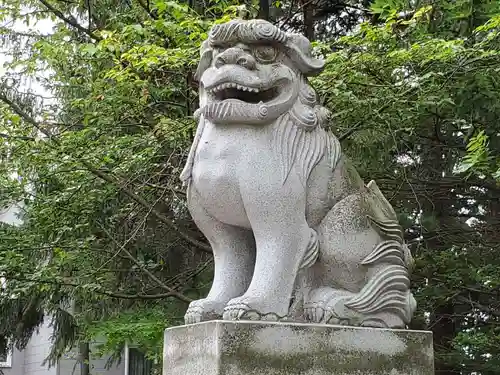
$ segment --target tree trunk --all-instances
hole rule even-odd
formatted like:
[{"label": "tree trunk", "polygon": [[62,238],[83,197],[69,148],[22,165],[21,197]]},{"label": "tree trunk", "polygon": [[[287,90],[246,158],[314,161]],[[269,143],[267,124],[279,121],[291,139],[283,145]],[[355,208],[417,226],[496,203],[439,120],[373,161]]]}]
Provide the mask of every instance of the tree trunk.
[{"label": "tree trunk", "polygon": [[80,375],[90,375],[90,362],[89,364],[90,356],[90,347],[89,343],[85,342],[87,343],[80,343],[79,346],[79,353],[80,371]]},{"label": "tree trunk", "polygon": [[[457,318],[454,303],[450,301],[441,301],[431,312],[429,326],[433,332],[434,346],[436,351],[435,372],[440,375],[460,375],[458,368],[445,358],[453,351],[453,341],[459,329],[459,318]],[[424,173],[423,177],[428,181],[440,182],[443,178],[443,171],[448,175],[454,166],[449,162],[454,159],[448,154],[450,150],[442,146],[440,140],[449,136],[449,132],[441,129],[440,119],[433,119],[428,122],[428,137],[433,140],[430,144],[425,145],[422,151],[424,165],[433,166]],[[423,215],[433,216],[437,222],[437,232],[446,228],[458,228],[462,225],[452,214],[453,209],[451,196],[437,195],[421,203]],[[451,251],[447,238],[443,236],[432,236],[424,241],[428,250],[434,253],[447,252]],[[429,283],[436,283],[432,275],[428,275]]]},{"label": "tree trunk", "polygon": [[302,0],[303,15],[304,21],[304,28],[305,36],[311,41],[313,41],[315,37],[314,20],[314,2],[311,0]]},{"label": "tree trunk", "polygon": [[259,12],[258,17],[259,19],[263,19],[269,21],[270,17],[270,11],[269,0],[259,0]]},{"label": "tree trunk", "polygon": [[[78,345],[78,359],[77,363],[81,364],[80,365],[80,375],[90,375],[90,344],[87,342],[80,342]],[[75,315],[81,313],[81,307],[74,299],[72,302],[72,309]]]},{"label": "tree trunk", "polygon": [[[439,353],[444,354],[451,351],[451,343],[456,334],[455,330],[456,330],[454,318],[454,310],[453,303],[448,303],[437,308],[431,316],[430,325],[432,328],[435,348],[440,348]],[[451,365],[448,361],[436,358],[435,365],[435,373],[441,375],[459,375],[460,371],[456,370],[455,366]]]}]

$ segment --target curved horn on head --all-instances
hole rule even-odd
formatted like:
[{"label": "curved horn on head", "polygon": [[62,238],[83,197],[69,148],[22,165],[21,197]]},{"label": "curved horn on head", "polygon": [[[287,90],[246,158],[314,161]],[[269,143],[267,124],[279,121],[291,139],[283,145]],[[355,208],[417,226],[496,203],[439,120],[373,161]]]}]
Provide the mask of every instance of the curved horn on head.
[{"label": "curved horn on head", "polygon": [[289,34],[285,47],[288,55],[297,66],[302,73],[307,76],[318,74],[323,70],[325,64],[324,60],[313,57],[311,53],[312,47],[308,39],[299,34]]}]

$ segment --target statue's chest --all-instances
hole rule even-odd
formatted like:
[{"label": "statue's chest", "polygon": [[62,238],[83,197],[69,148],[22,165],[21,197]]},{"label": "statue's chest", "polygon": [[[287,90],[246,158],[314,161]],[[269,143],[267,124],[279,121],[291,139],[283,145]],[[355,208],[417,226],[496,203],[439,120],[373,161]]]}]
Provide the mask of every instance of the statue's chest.
[{"label": "statue's chest", "polygon": [[193,186],[198,192],[204,206],[211,215],[220,219],[228,219],[238,225],[246,224],[245,212],[241,195],[241,184],[248,182],[248,173],[258,160],[262,158],[262,154],[259,150],[262,140],[256,131],[241,129],[219,128],[209,124],[204,130],[196,150],[192,172],[192,180]]},{"label": "statue's chest", "polygon": [[218,165],[228,166],[233,164],[233,163],[241,158],[241,150],[238,148],[239,142],[236,137],[223,133],[218,136],[218,131],[211,131],[214,129],[205,129],[205,130],[201,138],[196,151],[196,162],[206,164],[208,163],[213,166]]},{"label": "statue's chest", "polygon": [[227,184],[233,185],[237,183],[237,169],[242,157],[241,140],[232,132],[224,131],[227,129],[219,129],[211,125],[206,125],[196,150],[193,171],[193,179],[195,183],[210,184],[219,188]]},{"label": "statue's chest", "polygon": [[225,148],[214,144],[212,148],[210,143],[201,142],[198,147],[192,171],[192,180],[199,192],[210,194],[226,194],[230,191],[233,192],[238,185],[238,175],[237,170],[238,166],[237,159],[238,154],[229,148]]},{"label": "statue's chest", "polygon": [[257,163],[263,158],[262,151],[269,153],[269,137],[267,129],[252,127],[218,126],[208,123],[205,126],[195,153],[195,165],[198,172],[204,174],[206,173],[213,177],[224,179],[228,179],[237,178],[238,174],[245,171],[248,165]]}]

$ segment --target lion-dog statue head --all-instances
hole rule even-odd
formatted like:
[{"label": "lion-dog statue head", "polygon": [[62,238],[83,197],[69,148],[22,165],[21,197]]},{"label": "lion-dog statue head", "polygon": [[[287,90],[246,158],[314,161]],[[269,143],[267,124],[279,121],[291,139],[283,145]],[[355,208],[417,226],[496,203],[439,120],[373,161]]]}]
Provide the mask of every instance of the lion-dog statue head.
[{"label": "lion-dog statue head", "polygon": [[315,127],[326,114],[325,109],[316,105],[316,94],[304,77],[318,73],[323,69],[324,61],[313,57],[310,42],[302,35],[285,33],[267,21],[261,20],[234,20],[227,23],[215,25],[211,30],[208,38],[203,44],[201,50],[201,59],[195,76],[200,83],[200,113],[207,120],[217,124],[264,124],[272,122],[288,111],[299,125],[305,127]]}]

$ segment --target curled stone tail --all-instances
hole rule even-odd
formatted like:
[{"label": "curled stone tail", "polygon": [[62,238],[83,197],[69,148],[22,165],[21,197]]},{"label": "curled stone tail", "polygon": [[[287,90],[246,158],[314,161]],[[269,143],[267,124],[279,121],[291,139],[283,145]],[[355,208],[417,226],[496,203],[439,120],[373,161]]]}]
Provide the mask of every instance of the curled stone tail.
[{"label": "curled stone tail", "polygon": [[390,265],[382,270],[374,276],[354,298],[345,303],[345,306],[365,315],[370,315],[382,312],[391,313],[400,316],[405,323],[409,322],[411,313],[408,304],[410,282],[406,268],[398,265]]},{"label": "curled stone tail", "polygon": [[369,220],[370,220],[374,227],[381,236],[392,240],[397,242],[401,244],[403,243],[403,232],[401,227],[396,221],[390,220],[384,221],[380,221],[368,215]]},{"label": "curled stone tail", "polygon": [[395,265],[406,266],[403,252],[401,244],[399,242],[392,240],[387,240],[389,241],[384,241],[377,245],[373,251],[361,262],[362,265],[369,266],[377,263],[384,262]]}]

